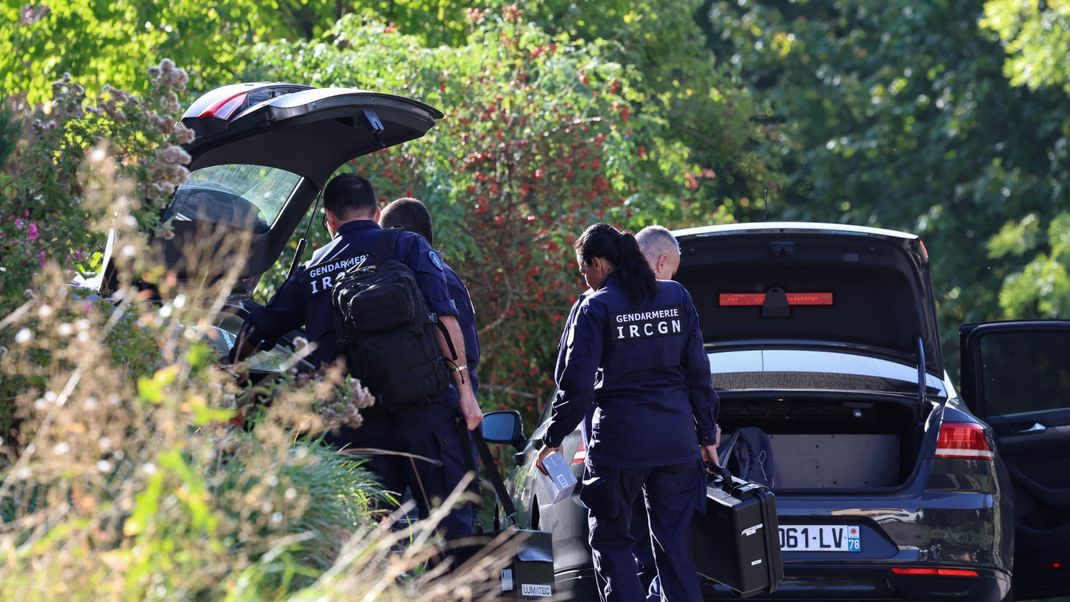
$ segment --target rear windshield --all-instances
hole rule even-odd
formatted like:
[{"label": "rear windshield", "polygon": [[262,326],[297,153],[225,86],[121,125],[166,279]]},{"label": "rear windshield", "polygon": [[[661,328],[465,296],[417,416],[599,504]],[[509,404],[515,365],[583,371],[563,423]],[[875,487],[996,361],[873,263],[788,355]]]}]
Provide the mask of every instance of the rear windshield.
[{"label": "rear windshield", "polygon": [[[681,270],[677,278],[690,292],[699,314],[705,342],[716,342],[779,339],[818,341],[840,341],[892,350],[912,356],[916,354],[916,336],[920,332],[918,294],[913,285],[901,271],[866,265],[802,265],[787,262],[784,264],[697,266]],[[774,307],[763,301],[775,296],[790,300],[791,304]]]},{"label": "rear windshield", "polygon": [[254,165],[227,164],[207,167],[192,172],[185,183],[180,186],[164,218],[179,221],[200,221],[227,225],[257,233],[267,232],[302,179],[299,175],[280,169]]}]

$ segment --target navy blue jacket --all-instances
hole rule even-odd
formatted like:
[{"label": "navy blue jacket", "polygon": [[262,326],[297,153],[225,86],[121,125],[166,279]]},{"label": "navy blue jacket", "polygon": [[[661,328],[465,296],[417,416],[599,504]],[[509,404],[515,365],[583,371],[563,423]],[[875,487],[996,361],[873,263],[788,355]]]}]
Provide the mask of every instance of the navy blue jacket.
[{"label": "navy blue jacket", "polygon": [[[478,334],[475,319],[475,309],[467,289],[459,275],[447,264],[443,262],[445,277],[449,294],[457,309],[457,319],[464,341],[464,346],[466,353],[467,373],[471,380],[471,384],[474,395],[478,393],[479,380],[476,372],[480,358],[480,350]],[[452,401],[457,401],[457,393],[451,383],[450,397]]]},{"label": "navy blue jacket", "polygon": [[699,459],[699,443],[712,445],[716,438],[716,422],[719,400],[712,383],[708,357],[703,347],[698,317],[689,293],[674,281],[657,281],[658,292],[654,298],[636,306],[627,297],[612,274],[602,288],[583,298],[564,342],[564,365],[558,365],[558,392],[553,405],[550,424],[542,442],[555,448],[581,421],[592,403],[596,405],[587,457],[596,466],[619,468],[640,468],[678,464]]},{"label": "navy blue jacket", "polygon": [[[383,229],[373,220],[356,220],[342,224],[335,239],[316,251],[294,276],[287,280],[266,307],[247,305],[250,313],[247,323],[252,324],[251,342],[270,348],[277,338],[304,325],[309,341],[318,346],[308,359],[316,366],[333,361],[337,355],[335,326],[330,292],[333,277],[342,269],[355,265],[374,249],[376,241]],[[433,253],[425,239],[417,234],[402,231],[398,237],[394,256],[411,268],[431,311],[439,315],[459,315],[451,298],[446,283],[444,265]]]}]

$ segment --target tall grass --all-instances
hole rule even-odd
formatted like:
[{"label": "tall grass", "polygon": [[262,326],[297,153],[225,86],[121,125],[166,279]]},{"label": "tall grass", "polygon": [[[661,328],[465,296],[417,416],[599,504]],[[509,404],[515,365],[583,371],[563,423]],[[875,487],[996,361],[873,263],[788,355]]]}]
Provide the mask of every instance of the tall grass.
[{"label": "tall grass", "polygon": [[[475,599],[493,594],[493,575],[502,562],[502,551],[492,546],[463,570],[447,574],[443,565],[428,570],[426,562],[441,551],[434,525],[462,494],[458,492],[429,519],[399,529],[405,509],[386,517],[371,510],[385,496],[356,458],[337,454],[316,437],[341,421],[359,424],[359,412],[372,398],[337,367],[308,380],[285,371],[250,387],[235,380],[249,365],[221,366],[217,323],[241,264],[247,241],[206,236],[185,258],[186,278],[161,264],[153,247],[136,230],[129,212],[136,202],[133,184],[116,175],[114,162],[103,152],[93,152],[84,171],[87,212],[110,217],[97,227],[114,228],[118,288],[109,300],[72,288],[54,265],[43,270],[26,302],[0,321],[0,338],[9,344],[0,357],[0,374],[5,390],[15,390],[14,405],[20,424],[18,436],[4,442],[4,464],[0,482],[0,600],[196,599]],[[197,271],[223,256],[233,268],[215,278]]]}]

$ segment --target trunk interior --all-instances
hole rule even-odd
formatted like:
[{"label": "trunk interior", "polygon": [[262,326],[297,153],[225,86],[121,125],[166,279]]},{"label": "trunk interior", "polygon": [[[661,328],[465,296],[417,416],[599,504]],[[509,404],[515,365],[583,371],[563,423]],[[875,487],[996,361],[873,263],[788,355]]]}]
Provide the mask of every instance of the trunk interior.
[{"label": "trunk interior", "polygon": [[[723,391],[721,395],[720,422],[723,441],[741,427],[757,427],[768,435],[778,478],[774,490],[821,489],[859,490],[895,488],[905,483],[913,472],[924,435],[923,428],[927,415],[919,415],[915,400],[856,394],[847,396],[825,393],[772,395]],[[728,467],[736,472],[740,467],[730,462]]]}]

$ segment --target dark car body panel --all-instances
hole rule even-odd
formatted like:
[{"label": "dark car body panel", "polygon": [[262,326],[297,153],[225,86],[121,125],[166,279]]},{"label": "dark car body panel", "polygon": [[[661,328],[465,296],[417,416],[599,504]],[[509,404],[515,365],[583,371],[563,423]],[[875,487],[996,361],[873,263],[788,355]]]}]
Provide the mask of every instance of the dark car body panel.
[{"label": "dark car body panel", "polygon": [[[737,355],[726,382],[760,385],[757,390],[722,391],[724,400],[825,396],[829,401],[861,394],[880,403],[903,403],[917,407],[920,433],[914,466],[900,486],[880,489],[776,490],[780,525],[843,524],[861,527],[862,552],[783,552],[786,578],[770,599],[827,600],[1001,600],[1009,598],[1015,541],[1014,496],[1008,474],[998,453],[991,459],[937,458],[938,435],[944,423],[978,424],[990,446],[994,445],[993,430],[978,419],[962,401],[944,372],[926,250],[916,236],[876,229],[814,224],[750,224],[676,231],[683,255],[678,279],[689,289],[701,314],[712,365],[720,354]],[[523,526],[554,527],[555,563],[559,585],[582,599],[596,599],[587,538],[586,511],[571,499],[550,506],[541,502],[532,443],[546,426],[546,415],[518,456],[518,467],[513,483]],[[721,292],[761,293],[773,287],[809,292],[827,290],[836,294],[833,309],[848,309],[837,316],[808,315],[806,307],[792,308],[792,319],[802,318],[794,327],[782,317],[762,317],[763,307],[716,307]],[[857,372],[805,367],[842,355],[861,358]],[[710,599],[734,599],[736,595],[713,583],[705,583],[704,596]],[[571,458],[579,443],[578,430],[565,440],[564,457]],[[741,354],[772,351],[781,355],[772,369],[763,354],[747,359]],[[903,568],[951,571],[951,575],[902,574]],[[850,311],[847,303],[868,303],[881,311]],[[835,280],[849,274],[861,275],[861,284]],[[760,387],[790,382],[791,390]],[[792,379],[791,370],[816,370]],[[789,358],[808,354],[817,357],[796,361]],[[574,474],[581,474],[582,464],[573,465]],[[823,272],[836,276],[821,281]],[[805,276],[796,279],[793,267]],[[884,285],[898,289],[887,294]]]}]

